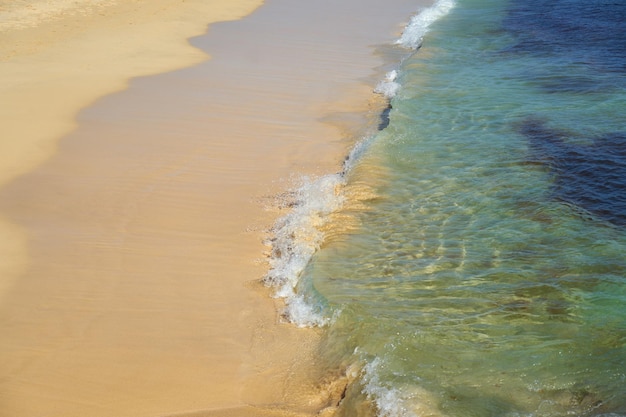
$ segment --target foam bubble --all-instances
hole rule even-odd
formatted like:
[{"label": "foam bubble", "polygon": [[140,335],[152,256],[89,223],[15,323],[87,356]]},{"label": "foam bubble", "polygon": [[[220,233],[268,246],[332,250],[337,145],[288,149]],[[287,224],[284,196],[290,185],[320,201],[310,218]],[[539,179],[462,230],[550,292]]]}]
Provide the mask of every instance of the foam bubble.
[{"label": "foam bubble", "polygon": [[405,28],[400,38],[395,43],[408,48],[415,49],[419,48],[422,44],[423,38],[428,31],[430,25],[442,17],[448,14],[455,5],[454,0],[438,0],[430,7],[425,9],[421,12],[413,17],[409,23]]},{"label": "foam bubble", "polygon": [[398,74],[396,70],[394,70],[387,73],[384,79],[380,81],[374,90],[375,93],[381,94],[390,99],[394,97],[397,93],[400,88],[400,84],[395,81]]}]

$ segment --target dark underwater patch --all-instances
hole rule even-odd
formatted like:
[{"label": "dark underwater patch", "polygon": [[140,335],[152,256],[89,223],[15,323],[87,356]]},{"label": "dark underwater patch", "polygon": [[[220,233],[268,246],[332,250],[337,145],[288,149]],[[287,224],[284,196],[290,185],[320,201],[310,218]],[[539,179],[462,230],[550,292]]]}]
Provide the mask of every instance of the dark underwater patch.
[{"label": "dark underwater patch", "polygon": [[583,145],[572,143],[568,140],[576,136],[573,132],[547,127],[547,121],[532,117],[524,120],[516,126],[517,130],[529,140],[530,162],[542,164],[550,169],[554,176],[553,198],[574,205],[597,217],[621,226],[626,225],[626,132],[613,132],[589,139],[589,144]]},{"label": "dark underwater patch", "polygon": [[626,2],[603,0],[596,1],[564,0],[528,0],[520,2],[511,2],[502,24],[502,30],[512,35],[512,43],[500,52],[501,54],[523,55],[540,59],[544,63],[533,68],[527,68],[520,76],[546,94],[611,94],[626,87],[626,24]]},{"label": "dark underwater patch", "polygon": [[598,77],[584,76],[577,76],[561,74],[550,74],[542,76],[536,76],[532,78],[532,82],[538,83],[543,93],[552,94],[609,94],[615,92],[617,89],[613,83],[599,81]]},{"label": "dark underwater patch", "polygon": [[585,65],[601,72],[626,72],[626,31],[624,23],[626,19],[626,3],[621,1],[601,0],[591,2],[576,0],[528,0],[521,2],[512,2],[503,21],[503,29],[513,35],[514,42],[508,51],[548,57],[562,56],[567,57],[567,61]]},{"label": "dark underwater patch", "polygon": [[392,107],[390,103],[389,103],[385,109],[381,112],[380,117],[380,121],[378,125],[378,130],[381,131],[388,127],[390,122],[390,118],[389,116],[392,109]]}]

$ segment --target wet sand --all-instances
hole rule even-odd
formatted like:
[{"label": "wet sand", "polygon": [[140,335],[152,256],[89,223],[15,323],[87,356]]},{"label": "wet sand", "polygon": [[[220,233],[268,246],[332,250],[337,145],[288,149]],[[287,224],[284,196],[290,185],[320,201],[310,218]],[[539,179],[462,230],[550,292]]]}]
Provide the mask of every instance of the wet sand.
[{"label": "wet sand", "polygon": [[[254,10],[258,2],[229,2],[228,11],[188,0],[159,2],[110,2],[84,18],[72,13],[21,29],[4,25],[14,42],[0,44],[2,54],[0,115],[8,133],[2,140],[0,207],[3,218],[0,311],[0,416],[244,416],[313,415],[337,402],[337,393],[322,381],[333,381],[316,366],[315,351],[321,332],[280,323],[280,303],[272,301],[259,281],[266,270],[262,240],[279,211],[270,202],[293,184],[293,175],[316,175],[337,171],[350,146],[383,105],[371,92],[385,70],[383,52],[418,6],[414,1],[324,0],[307,3],[271,0],[241,20],[211,24],[208,33],[184,42],[212,21],[240,18]],[[94,49],[106,51],[100,58],[87,59]],[[129,26],[142,26],[146,31],[126,32]],[[51,28],[58,28],[45,43]]]},{"label": "wet sand", "polygon": [[[192,65],[207,60],[207,53],[189,45],[188,38],[206,32],[208,23],[241,18],[262,4],[261,0],[239,0],[227,3],[196,0],[125,0],[18,0],[0,1],[0,123],[2,130],[0,137],[0,186],[33,169],[55,153],[59,139],[76,128],[78,111],[104,95],[127,88],[128,82],[133,77],[159,73]],[[0,297],[24,269],[27,262],[25,237],[20,229],[0,215]]]}]

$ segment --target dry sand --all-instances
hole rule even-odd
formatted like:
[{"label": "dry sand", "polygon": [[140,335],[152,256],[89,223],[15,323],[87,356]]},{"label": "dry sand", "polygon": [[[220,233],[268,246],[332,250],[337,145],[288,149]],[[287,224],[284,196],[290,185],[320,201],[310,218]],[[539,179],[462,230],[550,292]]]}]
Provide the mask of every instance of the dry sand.
[{"label": "dry sand", "polygon": [[[291,173],[312,175],[336,171],[369,112],[380,107],[370,91],[385,70],[374,46],[390,42],[418,5],[408,0],[322,0],[307,2],[271,0],[243,20],[212,24],[207,35],[185,40],[204,31],[208,23],[241,18],[260,5],[255,1],[164,0],[83,2],[79,1],[0,1],[0,115],[3,132],[0,142],[0,211],[5,218],[0,234],[0,416],[10,417],[104,417],[313,415],[338,400],[324,385],[314,357],[319,331],[279,323],[279,311],[257,280],[264,274],[262,236],[278,212],[263,209],[264,201],[289,187]],[[130,78],[189,67],[151,77]]]}]

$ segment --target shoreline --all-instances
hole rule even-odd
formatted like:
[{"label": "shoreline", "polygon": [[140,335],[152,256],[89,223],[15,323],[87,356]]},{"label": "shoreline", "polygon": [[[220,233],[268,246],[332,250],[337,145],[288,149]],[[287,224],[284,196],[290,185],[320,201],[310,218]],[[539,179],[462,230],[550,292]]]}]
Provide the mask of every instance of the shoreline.
[{"label": "shoreline", "polygon": [[[132,78],[127,89],[101,97],[78,113],[76,129],[49,147],[35,169],[30,161],[10,172],[0,194],[0,211],[27,234],[28,258],[24,258],[19,278],[0,300],[0,327],[9,342],[0,344],[2,375],[0,402],[15,417],[54,412],[67,417],[76,415],[105,416],[300,416],[331,412],[338,395],[317,366],[315,354],[321,331],[280,323],[279,301],[272,301],[259,281],[266,270],[261,239],[278,214],[276,206],[262,212],[262,201],[290,189],[294,174],[314,176],[337,171],[366,121],[375,124],[384,106],[371,91],[384,72],[384,60],[373,49],[391,39],[419,5],[398,0],[394,11],[373,1],[295,5],[279,0],[270,0],[245,19],[210,25],[209,33],[192,39],[188,56],[204,58],[186,68],[148,77]],[[157,71],[159,58],[139,57],[138,67]],[[13,60],[15,78],[20,65],[32,65]],[[365,11],[353,21],[356,4]],[[67,124],[69,116],[53,116]],[[63,40],[64,47],[81,51]],[[180,54],[172,59],[181,64]]]}]

